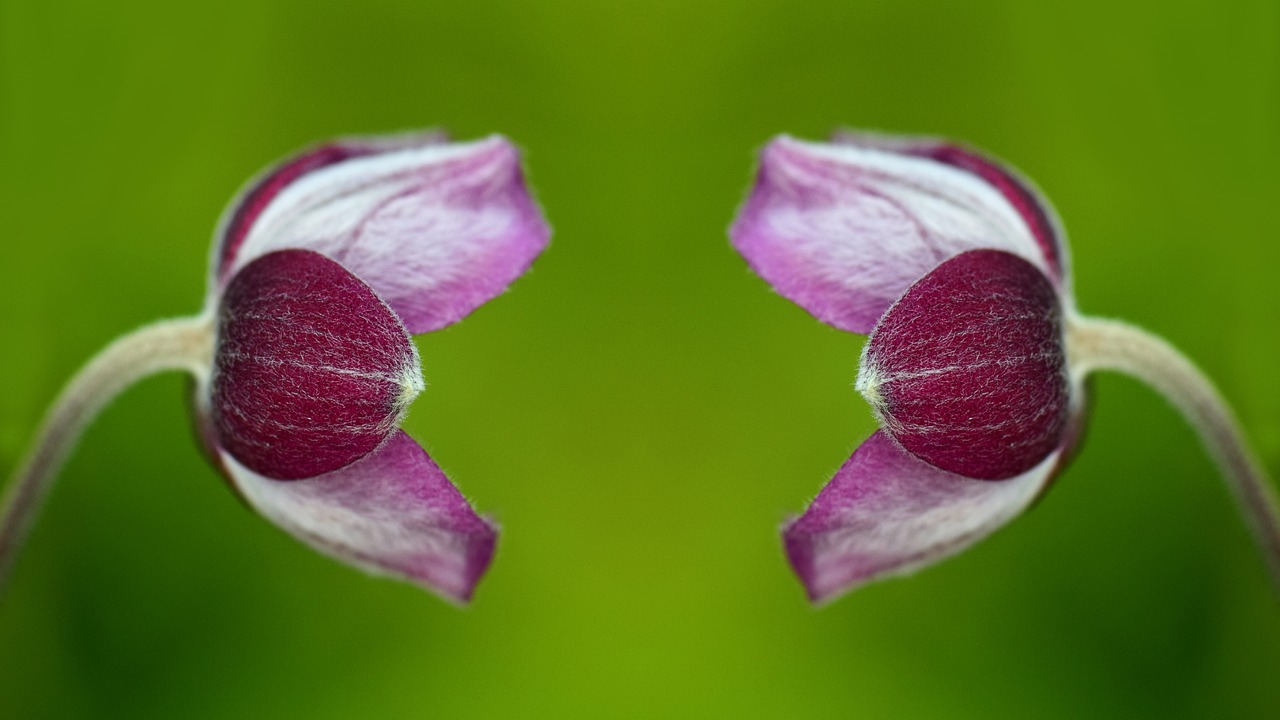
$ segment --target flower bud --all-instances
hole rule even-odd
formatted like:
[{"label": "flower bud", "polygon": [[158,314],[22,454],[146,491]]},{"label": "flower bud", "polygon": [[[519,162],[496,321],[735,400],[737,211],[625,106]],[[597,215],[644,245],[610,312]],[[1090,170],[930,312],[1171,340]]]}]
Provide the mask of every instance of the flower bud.
[{"label": "flower bud", "polygon": [[237,272],[227,287],[221,302],[212,393],[213,422],[221,445],[247,468],[271,478],[285,480],[308,478],[342,468],[375,450],[390,436],[423,386],[417,352],[402,322],[369,286],[334,261],[310,250],[283,250],[261,256]]},{"label": "flower bud", "polygon": [[1057,293],[1044,273],[1023,258],[998,250],[973,250],[947,260],[914,284],[880,319],[865,346],[856,385],[888,432],[903,448],[936,467],[972,478],[995,480],[1011,478],[1034,467],[1062,443],[1069,405],[1069,390],[1062,334],[1062,312]]}]

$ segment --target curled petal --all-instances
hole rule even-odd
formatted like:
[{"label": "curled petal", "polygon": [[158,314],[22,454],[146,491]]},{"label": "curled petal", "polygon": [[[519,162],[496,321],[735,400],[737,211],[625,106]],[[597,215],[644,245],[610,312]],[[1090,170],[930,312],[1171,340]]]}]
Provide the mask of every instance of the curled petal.
[{"label": "curled petal", "polygon": [[932,159],[971,173],[981,178],[1002,194],[1017,211],[1031,231],[1044,257],[1050,277],[1060,286],[1065,280],[1069,255],[1066,246],[1066,236],[1060,220],[1051,204],[1032,182],[1015,169],[968,147],[936,138],[895,136],[842,130],[833,137],[834,142]]},{"label": "curled petal", "polygon": [[329,166],[354,158],[441,144],[448,140],[440,131],[424,131],[389,136],[364,138],[358,137],[344,139],[311,148],[276,164],[251,180],[238,194],[224,212],[215,232],[213,267],[216,281],[225,282],[228,278],[231,267],[249,231],[259,216],[281,191],[305,175]]},{"label": "curled petal", "polygon": [[239,492],[251,506],[305,543],[323,553],[376,574],[389,575],[411,581],[455,602],[466,603],[492,560],[497,538],[496,526],[474,512],[466,500],[417,443],[401,430],[378,450],[346,468],[320,476],[292,482],[275,481],[248,470],[227,453],[222,454],[223,464]]},{"label": "curled petal", "polygon": [[[255,205],[245,230],[238,224],[239,210],[229,211],[223,265],[216,281],[219,288],[241,267],[261,255],[284,248],[307,248],[336,260],[367,283],[400,315],[411,334],[431,331],[455,322],[499,293],[526,270],[548,241],[549,230],[525,185],[516,148],[497,135],[479,142],[455,144],[398,142],[374,146],[343,145],[325,155],[324,149],[295,161],[307,165],[307,171],[290,175],[289,166],[266,181],[270,190],[244,197]],[[342,157],[329,163],[330,155]]]},{"label": "curled petal", "polygon": [[813,602],[823,602],[873,580],[909,572],[942,559],[969,547],[1023,511],[1037,496],[1057,466],[1057,452],[1028,472],[1008,480],[993,482],[967,478],[939,470],[899,448],[883,431],[877,431],[854,452],[801,517],[790,522],[782,531],[787,557]]},{"label": "curled petal", "polygon": [[783,294],[823,321],[854,333],[868,334],[879,317],[916,280],[947,259],[971,249],[1000,249],[1019,255],[1049,274],[1052,268],[1033,231],[1010,200],[986,179],[945,162],[867,146],[802,142],[783,135],[764,149],[755,186],[730,231],[732,241],[754,270]]}]

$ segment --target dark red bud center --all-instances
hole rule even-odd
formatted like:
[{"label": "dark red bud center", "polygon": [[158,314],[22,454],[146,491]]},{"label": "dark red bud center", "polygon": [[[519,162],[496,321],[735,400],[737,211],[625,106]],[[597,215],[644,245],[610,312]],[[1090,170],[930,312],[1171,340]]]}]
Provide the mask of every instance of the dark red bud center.
[{"label": "dark red bud center", "polygon": [[413,398],[423,387],[414,344],[400,320],[369,286],[328,257],[307,250],[285,250],[259,257],[240,270],[228,284],[221,303],[212,393],[212,410],[219,442],[244,466],[267,477],[286,480],[311,477],[344,467],[374,450],[395,430]]},{"label": "dark red bud center", "polygon": [[1060,301],[1048,278],[1030,262],[1004,251],[976,250],[949,259],[913,285],[879,321],[865,346],[857,385],[889,432],[905,449],[939,468],[973,478],[995,480],[1013,477],[1034,467],[1061,444],[1069,403]]}]

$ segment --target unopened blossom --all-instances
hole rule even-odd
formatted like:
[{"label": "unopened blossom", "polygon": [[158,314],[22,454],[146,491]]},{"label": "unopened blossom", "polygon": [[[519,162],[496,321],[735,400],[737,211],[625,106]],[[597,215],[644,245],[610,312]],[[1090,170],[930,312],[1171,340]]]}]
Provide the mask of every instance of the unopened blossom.
[{"label": "unopened blossom", "polygon": [[273,167],[247,185],[227,209],[216,231],[204,311],[196,318],[158,323],[116,342],[74,379],[45,425],[45,439],[13,484],[0,543],[0,560],[10,561],[31,512],[78,429],[113,395],[136,378],[161,369],[183,369],[195,376],[195,421],[211,458],[248,505],[311,547],[355,566],[415,582],[454,601],[467,602],[494,555],[498,529],[475,511],[422,448],[398,427],[424,384],[413,335],[447,327],[498,294],[525,271],[546,244],[550,233],[524,182],[516,149],[502,137],[454,145],[436,133],[388,137],[343,139],[312,148]]},{"label": "unopened blossom", "polygon": [[1165,342],[1123,323],[1085,318],[1075,309],[1064,233],[1052,208],[1025,177],[980,153],[946,141],[846,133],[827,144],[778,137],[764,149],[756,182],[729,234],[754,271],[781,293],[829,325],[867,337],[855,383],[882,427],[859,447],[805,511],[782,529],[786,556],[814,602],[824,601],[876,578],[908,572],[962,551],[1021,513],[1046,490],[1073,450],[1083,423],[1084,377],[1094,369],[1118,369],[1146,379],[1179,406],[1203,436],[1233,485],[1274,573],[1280,573],[1280,531],[1273,491],[1211,383]]}]

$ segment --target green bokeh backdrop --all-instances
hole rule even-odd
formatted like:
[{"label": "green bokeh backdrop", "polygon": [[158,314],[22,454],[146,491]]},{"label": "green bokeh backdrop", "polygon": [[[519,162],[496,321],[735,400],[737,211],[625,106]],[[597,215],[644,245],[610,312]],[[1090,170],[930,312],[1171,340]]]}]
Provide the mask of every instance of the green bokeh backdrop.
[{"label": "green bokeh backdrop", "polygon": [[1280,12],[1274,2],[1158,3],[730,2],[726,0],[398,2],[49,3],[7,0],[0,5],[0,475],[11,471],[46,403],[77,366],[113,337],[150,320],[197,310],[212,224],[234,189],[266,163],[320,137],[441,125],[463,139],[500,131],[519,142],[556,236],[532,272],[460,325],[418,339],[429,385],[406,424],[470,496],[505,525],[498,557],[472,608],[460,611],[410,586],[370,578],[311,552],[241,506],[195,450],[178,376],[146,380],[100,417],[65,470],[0,610],[0,718],[849,717],[1276,717],[1280,712],[1280,608],[1230,501],[1193,436],[1161,399],[1127,378],[1099,377],[1086,449],[1040,506],[970,552],[911,578],[871,586],[819,611],[809,608],[783,560],[776,533],[874,427],[852,385],[861,339],[823,326],[752,276],[724,234],[749,180],[756,148],[780,131],[818,139],[839,125],[961,137],[1017,163],[1051,195],[1070,229],[1082,309],[1137,321],[1180,345],[1219,381],[1273,475],[1280,472],[1280,245],[1276,231]]}]

